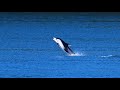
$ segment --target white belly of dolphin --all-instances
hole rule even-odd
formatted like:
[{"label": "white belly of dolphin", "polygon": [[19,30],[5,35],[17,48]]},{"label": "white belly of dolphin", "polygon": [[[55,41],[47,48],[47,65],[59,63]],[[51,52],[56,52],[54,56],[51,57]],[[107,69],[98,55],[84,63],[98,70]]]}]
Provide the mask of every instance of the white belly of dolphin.
[{"label": "white belly of dolphin", "polygon": [[61,48],[62,49],[64,50],[64,46],[62,42],[59,40],[57,40],[57,42]]}]

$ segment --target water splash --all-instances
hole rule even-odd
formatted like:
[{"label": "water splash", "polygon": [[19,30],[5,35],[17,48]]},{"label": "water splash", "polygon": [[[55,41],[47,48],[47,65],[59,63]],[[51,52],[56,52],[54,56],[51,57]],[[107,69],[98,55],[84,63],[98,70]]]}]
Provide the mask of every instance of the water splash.
[{"label": "water splash", "polygon": [[85,56],[85,54],[83,53],[76,52],[75,54],[67,55],[70,56]]}]

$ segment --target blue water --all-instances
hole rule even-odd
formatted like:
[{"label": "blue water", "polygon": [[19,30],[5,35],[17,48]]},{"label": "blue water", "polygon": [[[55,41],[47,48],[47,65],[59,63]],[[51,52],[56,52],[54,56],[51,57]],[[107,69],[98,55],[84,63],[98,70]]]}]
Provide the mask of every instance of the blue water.
[{"label": "blue water", "polygon": [[[116,12],[59,12],[0,12],[0,78],[120,78],[120,13]],[[71,45],[71,49],[77,54],[74,56],[69,56],[58,47],[56,43],[51,39],[54,37],[58,37],[62,39]]]}]

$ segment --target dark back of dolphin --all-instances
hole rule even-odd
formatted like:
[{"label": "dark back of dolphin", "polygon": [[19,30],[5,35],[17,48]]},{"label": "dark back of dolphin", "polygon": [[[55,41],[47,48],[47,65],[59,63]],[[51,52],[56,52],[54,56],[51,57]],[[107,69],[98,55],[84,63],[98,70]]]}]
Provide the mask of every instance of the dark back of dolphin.
[{"label": "dark back of dolphin", "polygon": [[58,38],[56,39],[60,39],[62,42],[65,48],[64,49],[67,53],[71,54],[75,54],[70,48],[68,45],[70,45],[62,40],[63,39]]},{"label": "dark back of dolphin", "polygon": [[56,39],[60,39],[65,47],[68,47],[68,43],[64,42],[62,39],[58,38]]}]

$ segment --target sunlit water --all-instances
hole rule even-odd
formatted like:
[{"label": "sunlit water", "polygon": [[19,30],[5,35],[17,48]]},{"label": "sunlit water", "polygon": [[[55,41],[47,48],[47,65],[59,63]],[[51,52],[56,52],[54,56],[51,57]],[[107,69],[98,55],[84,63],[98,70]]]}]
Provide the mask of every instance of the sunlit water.
[{"label": "sunlit water", "polygon": [[[94,12],[75,12],[58,12],[50,12],[52,13],[46,12],[19,12],[21,13],[13,12],[1,12],[0,15],[0,78],[119,78],[120,76],[120,13],[112,13],[110,12],[106,13],[98,12],[100,13]],[[73,55],[68,55],[60,49],[56,43],[51,39],[54,37],[58,37],[62,39],[71,45],[70,48],[76,53]]]}]

